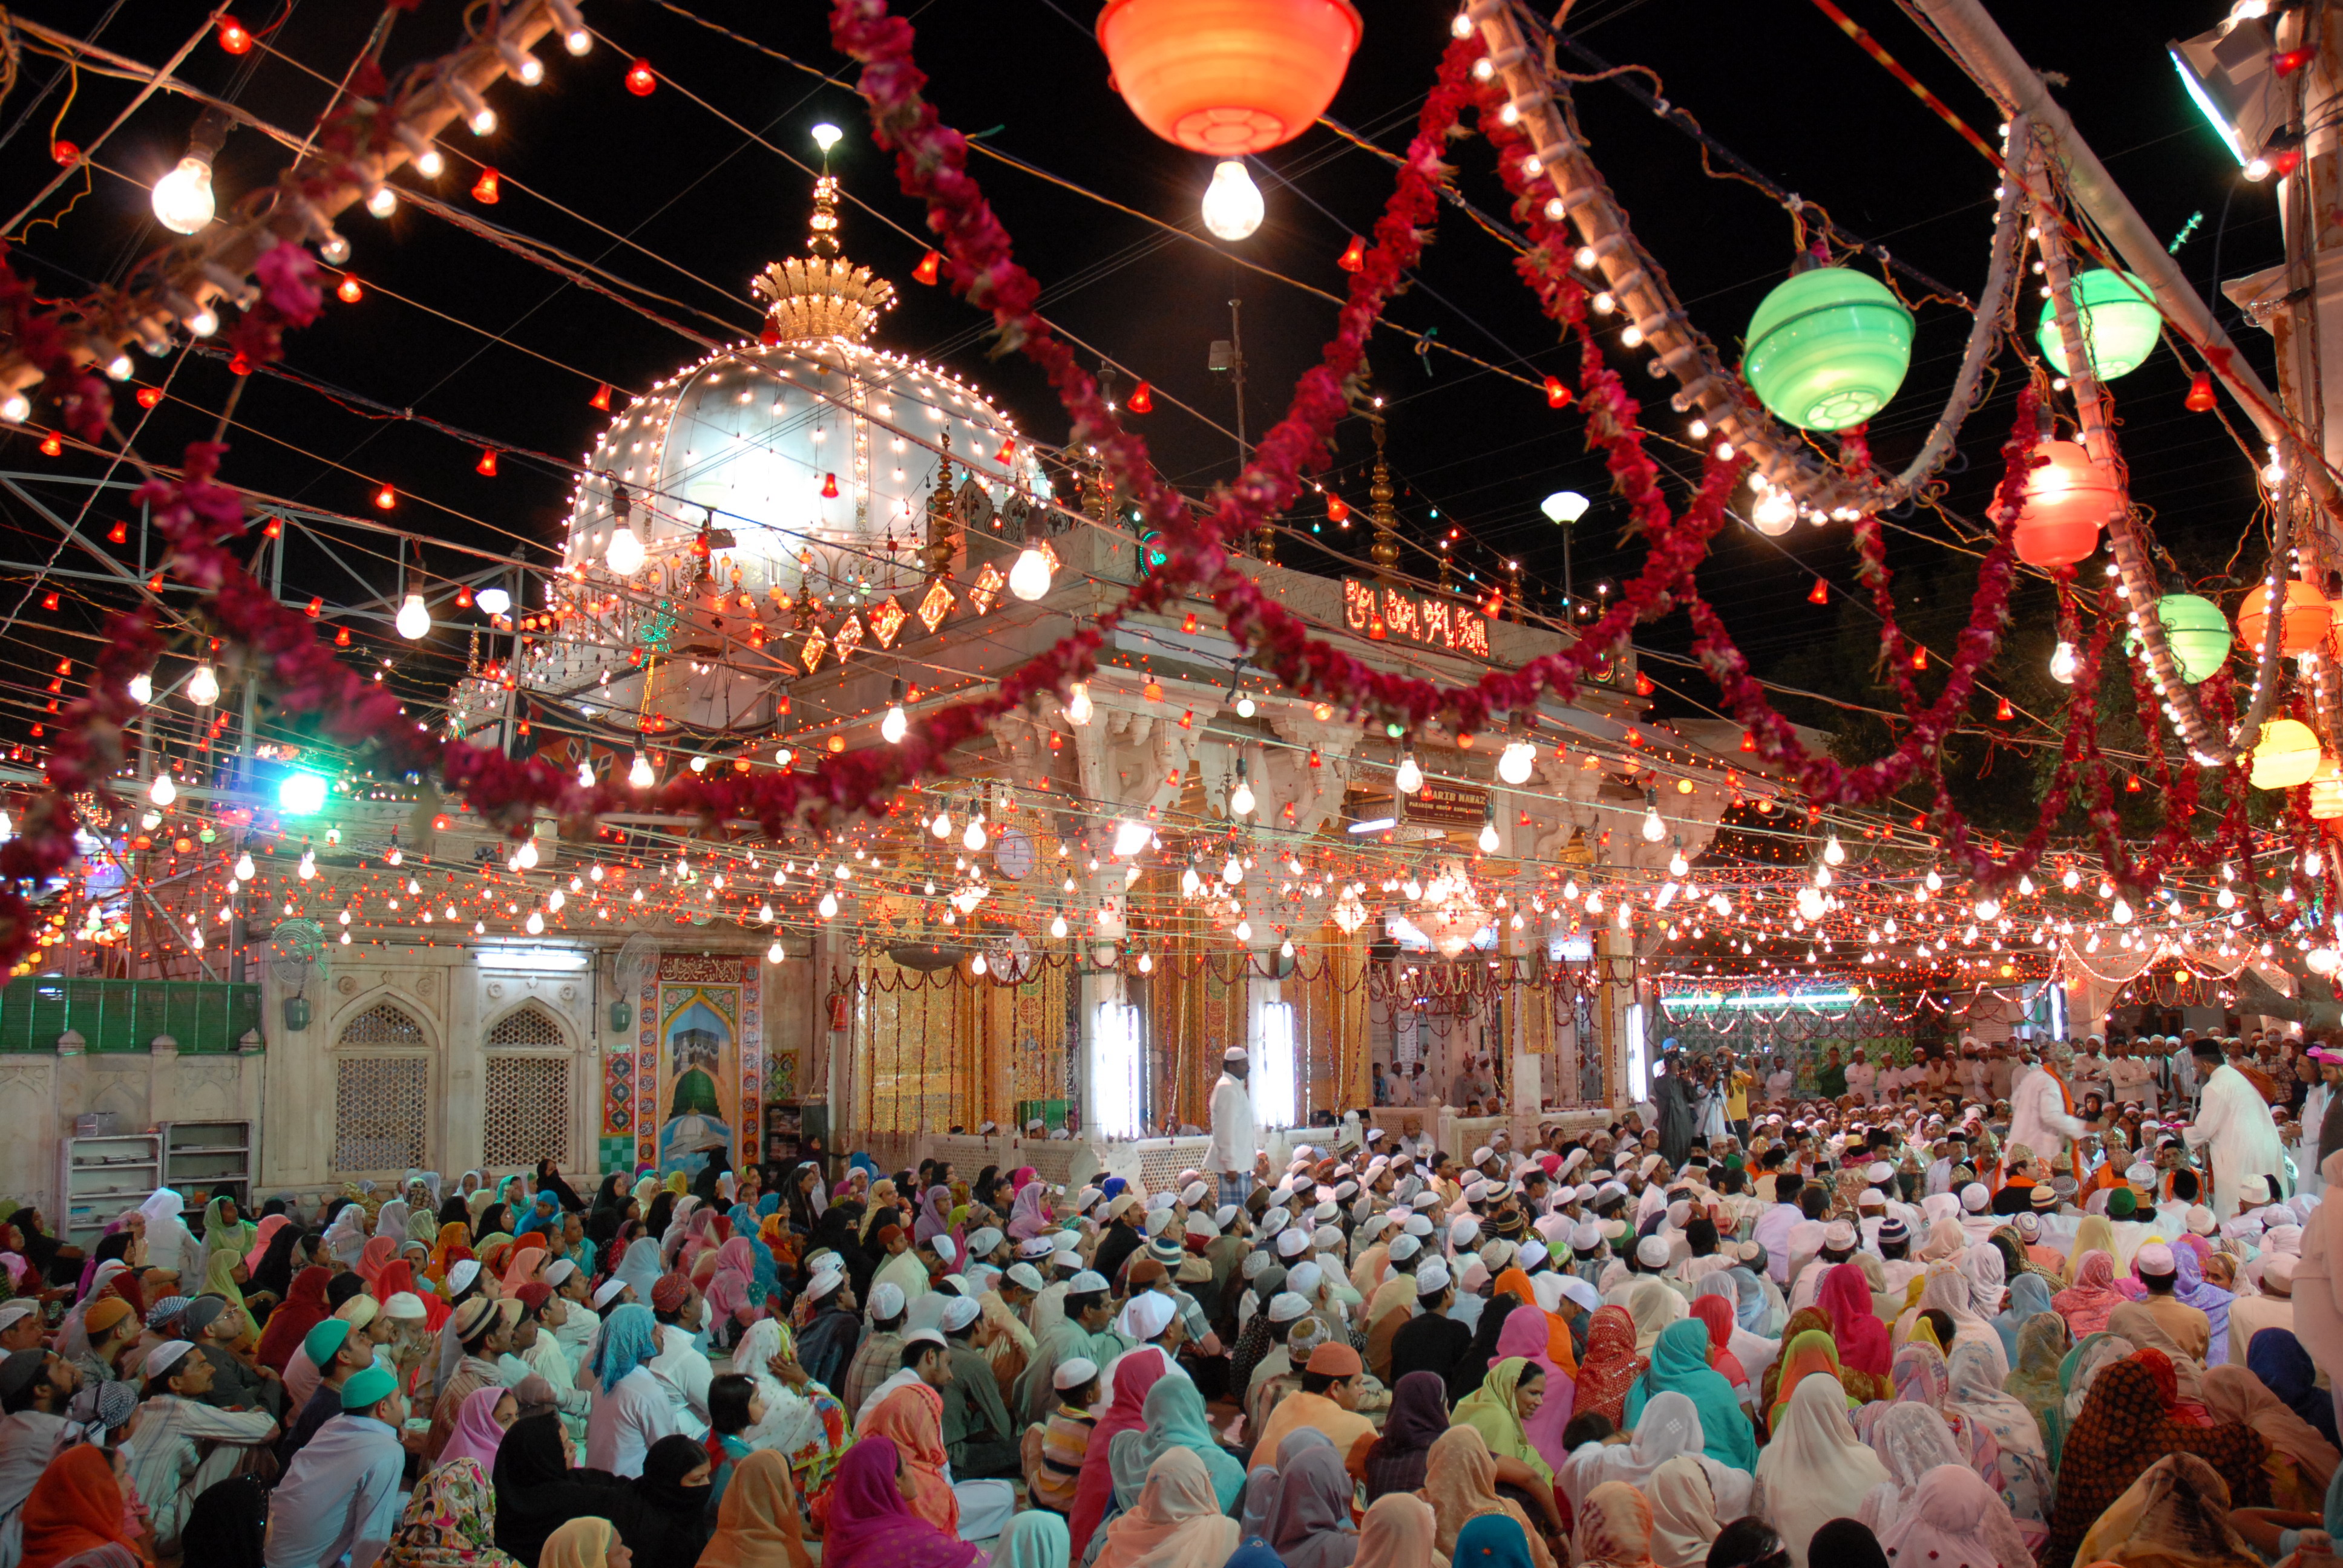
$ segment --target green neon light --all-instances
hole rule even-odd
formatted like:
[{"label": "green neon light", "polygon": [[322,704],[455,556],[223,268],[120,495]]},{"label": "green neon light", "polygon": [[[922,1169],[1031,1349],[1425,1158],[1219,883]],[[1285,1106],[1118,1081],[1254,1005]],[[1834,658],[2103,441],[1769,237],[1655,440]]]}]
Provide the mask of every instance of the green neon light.
[{"label": "green neon light", "polygon": [[1746,994],[1694,993],[1663,997],[1662,1005],[1674,1010],[1697,1010],[1706,1009],[1745,1009],[1795,1005],[1809,1006],[1852,1004],[1862,1000],[1859,993],[1849,990],[1791,993]]}]

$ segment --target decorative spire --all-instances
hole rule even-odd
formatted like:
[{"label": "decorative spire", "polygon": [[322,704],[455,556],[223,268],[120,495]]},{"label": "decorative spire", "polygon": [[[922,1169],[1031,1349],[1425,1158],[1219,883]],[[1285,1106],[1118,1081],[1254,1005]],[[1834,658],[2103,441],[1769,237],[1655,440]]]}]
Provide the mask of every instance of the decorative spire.
[{"label": "decorative spire", "polygon": [[809,245],[810,258],[794,258],[768,265],[751,282],[752,292],[768,303],[767,323],[760,338],[767,346],[835,338],[861,342],[874,331],[881,316],[898,302],[893,284],[843,258],[838,238],[837,178],[825,171],[816,181]]},{"label": "decorative spire", "polygon": [[935,487],[930,497],[927,508],[928,540],[922,555],[930,576],[940,580],[949,576],[954,556],[958,526],[952,476],[950,432],[943,431]]},{"label": "decorative spire", "polygon": [[1373,540],[1370,554],[1380,577],[1387,580],[1395,577],[1401,555],[1397,533],[1398,518],[1394,505],[1395,492],[1392,483],[1385,453],[1386,426],[1382,417],[1375,417],[1372,425],[1375,453],[1370,492]]}]

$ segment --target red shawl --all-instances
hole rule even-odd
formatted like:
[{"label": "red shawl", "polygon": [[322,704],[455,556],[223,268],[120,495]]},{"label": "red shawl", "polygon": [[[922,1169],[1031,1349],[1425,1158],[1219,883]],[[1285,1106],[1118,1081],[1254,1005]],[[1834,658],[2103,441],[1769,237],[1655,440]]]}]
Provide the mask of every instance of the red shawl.
[{"label": "red shawl", "polygon": [[314,1264],[300,1271],[291,1282],[287,1300],[272,1311],[256,1352],[257,1361],[282,1373],[311,1329],[329,1314],[326,1291],[330,1276],[327,1268]]}]

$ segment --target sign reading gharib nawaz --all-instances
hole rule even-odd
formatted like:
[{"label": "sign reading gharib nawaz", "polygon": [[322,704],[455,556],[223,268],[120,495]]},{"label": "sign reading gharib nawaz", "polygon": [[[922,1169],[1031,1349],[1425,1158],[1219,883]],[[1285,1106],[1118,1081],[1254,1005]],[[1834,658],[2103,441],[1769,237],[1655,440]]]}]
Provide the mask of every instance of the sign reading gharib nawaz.
[{"label": "sign reading gharib nawaz", "polygon": [[1478,829],[1488,818],[1490,793],[1488,787],[1474,784],[1427,779],[1415,793],[1403,796],[1403,820],[1412,823],[1452,829]]},{"label": "sign reading gharib nawaz", "polygon": [[1403,593],[1397,588],[1356,579],[1343,580],[1345,620],[1348,628],[1377,641],[1394,634],[1412,642],[1485,657],[1491,655],[1485,619],[1466,606],[1443,598]]}]

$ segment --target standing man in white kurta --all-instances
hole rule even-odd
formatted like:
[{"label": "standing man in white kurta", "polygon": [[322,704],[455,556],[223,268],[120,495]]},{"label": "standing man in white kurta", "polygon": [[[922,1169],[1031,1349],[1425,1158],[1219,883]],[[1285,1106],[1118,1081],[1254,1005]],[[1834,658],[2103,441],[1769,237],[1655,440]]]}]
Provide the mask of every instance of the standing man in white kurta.
[{"label": "standing man in white kurta", "polygon": [[2213,1184],[2212,1210],[2217,1221],[2225,1221],[2237,1215],[2240,1183],[2246,1176],[2267,1176],[2274,1201],[2283,1201],[2288,1193],[2282,1145],[2268,1105],[2249,1080],[2223,1060],[2219,1046],[2212,1040],[2198,1040],[2190,1045],[2202,1090],[2195,1120],[2182,1131],[2188,1148],[2209,1145]]},{"label": "standing man in white kurta", "polygon": [[[2071,1141],[2085,1131],[2086,1123],[2072,1114],[2069,1093],[2061,1076],[2050,1066],[2038,1064],[2026,1067],[2009,1090],[2011,1117],[2006,1148],[2022,1145],[2056,1168],[2065,1161]],[[2052,1049],[2051,1060],[2064,1068],[2072,1056],[2063,1044]]]},{"label": "standing man in white kurta", "polygon": [[1220,1203],[1242,1205],[1252,1187],[1258,1143],[1253,1110],[1247,1084],[1249,1056],[1241,1046],[1224,1050],[1224,1071],[1216,1083],[1210,1101],[1211,1141],[1205,1167],[1217,1174]]}]

